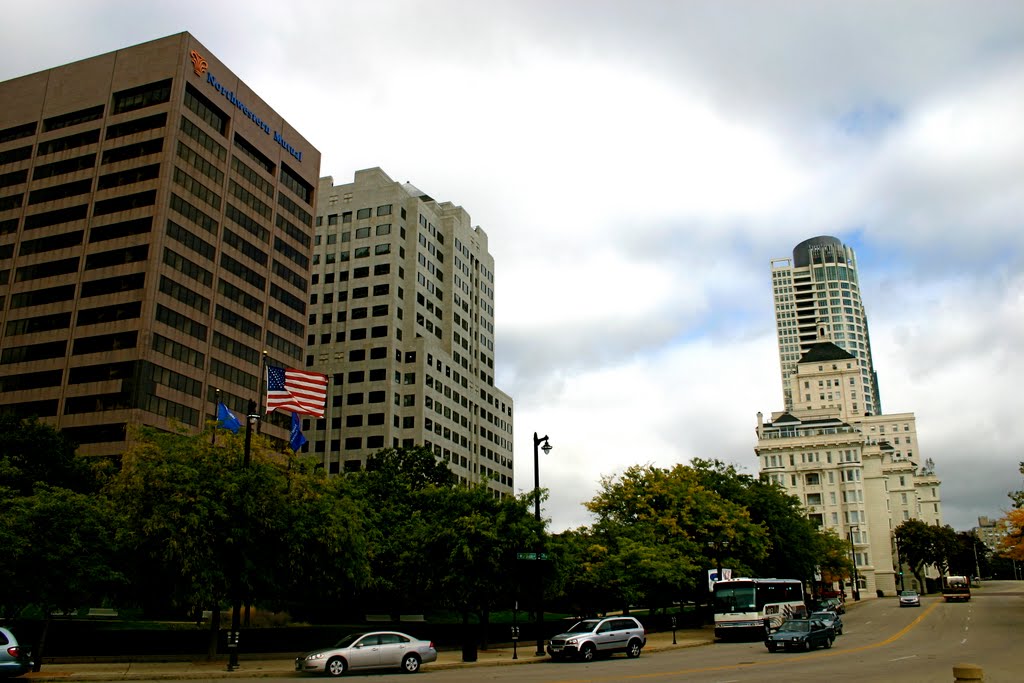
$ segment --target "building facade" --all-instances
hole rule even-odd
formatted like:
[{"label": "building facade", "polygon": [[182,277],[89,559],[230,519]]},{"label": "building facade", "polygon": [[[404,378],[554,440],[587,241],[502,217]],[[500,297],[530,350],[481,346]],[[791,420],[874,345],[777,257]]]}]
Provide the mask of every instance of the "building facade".
[{"label": "building facade", "polygon": [[1006,530],[1004,526],[1000,524],[998,519],[994,519],[987,516],[978,516],[978,525],[972,529],[973,534],[991,551],[998,549],[1002,540],[1006,534]]},{"label": "building facade", "polygon": [[[929,524],[942,524],[941,485],[930,460],[922,460],[914,413],[878,414],[877,378],[871,363],[867,324],[856,286],[855,260],[852,251],[833,238],[814,238],[798,245],[792,261],[780,266],[778,260],[772,262],[772,277],[786,410],[773,413],[768,421],[758,412],[756,450],[761,476],[780,485],[802,502],[810,519],[820,527],[830,529],[849,543],[860,595],[892,595],[900,589],[898,549],[895,542],[895,528],[913,518]],[[904,571],[904,588],[917,588],[915,579]]]},{"label": "building facade", "polygon": [[[241,415],[250,401],[263,402],[262,365],[302,366],[320,153],[192,35],[183,33],[0,83],[0,342],[0,411],[37,417],[63,430],[86,455],[116,455],[124,451],[127,425],[144,424],[166,429],[178,423],[197,429],[214,414],[217,397]],[[270,415],[261,428],[272,438],[287,439],[287,416]]]},{"label": "building facade", "polygon": [[790,411],[798,398],[791,394],[789,379],[803,355],[819,340],[822,326],[830,330],[830,340],[856,358],[858,375],[852,399],[853,411],[868,415],[882,413],[877,377],[873,364],[867,318],[861,297],[854,250],[833,237],[821,236],[803,241],[795,247],[791,258],[772,259],[771,263],[773,291],[784,405]]},{"label": "building facade", "polygon": [[303,449],[318,456],[329,473],[362,469],[368,456],[384,447],[428,446],[465,483],[485,482],[499,496],[513,493],[513,400],[494,385],[495,324],[494,293],[494,260],[488,250],[488,236],[460,206],[437,201],[410,184],[393,181],[379,168],[356,171],[353,182],[334,186],[332,177],[320,179],[310,289],[306,365],[333,378],[325,418],[304,420],[309,442]]}]

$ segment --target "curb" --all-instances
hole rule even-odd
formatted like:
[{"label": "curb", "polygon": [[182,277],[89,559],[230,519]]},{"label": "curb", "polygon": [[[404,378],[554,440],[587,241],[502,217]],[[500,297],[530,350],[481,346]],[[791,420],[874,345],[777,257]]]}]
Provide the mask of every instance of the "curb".
[{"label": "curb", "polygon": [[[210,669],[215,663],[205,663],[192,672],[183,668],[182,662],[152,665],[127,663],[110,663],[101,671],[82,670],[99,665],[82,664],[78,670],[72,670],[75,664],[45,665],[39,673],[30,672],[19,678],[34,683],[65,683],[71,681],[105,682],[114,681],[220,680],[236,677],[247,678],[304,678],[308,675],[296,671],[291,667],[292,658],[282,658],[271,660],[253,660],[247,667],[244,660],[236,671],[227,671],[223,664],[216,664],[222,668]],[[512,666],[551,662],[550,657],[536,657],[530,647],[524,656],[512,660],[512,649],[479,650],[483,656],[474,662],[452,661],[438,661],[425,665],[425,670],[448,670],[477,667]],[[711,645],[714,639],[696,639],[689,637],[675,644],[667,643],[649,644],[643,651],[650,653]],[[46,671],[48,667],[68,668],[68,671]]]}]

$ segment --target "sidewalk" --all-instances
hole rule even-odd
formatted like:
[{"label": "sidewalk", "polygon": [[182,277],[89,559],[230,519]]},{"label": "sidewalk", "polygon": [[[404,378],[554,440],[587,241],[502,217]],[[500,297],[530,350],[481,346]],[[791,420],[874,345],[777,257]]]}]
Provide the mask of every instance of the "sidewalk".
[{"label": "sidewalk", "polygon": [[[27,674],[17,679],[31,682],[155,680],[175,680],[296,676],[304,676],[294,671],[294,659],[297,654],[263,655],[248,656],[240,652],[238,668],[232,672],[227,671],[227,655],[214,660],[166,662],[44,663],[40,672]],[[518,658],[513,660],[513,648],[510,646],[478,651],[477,662],[463,662],[461,650],[439,650],[437,662],[424,665],[424,670],[470,667],[515,665],[549,661],[548,657],[535,657],[536,642],[521,642],[516,649]],[[713,642],[713,631],[709,629],[702,630],[689,629],[676,631],[674,645],[672,632],[649,633],[644,653],[704,645]]]}]

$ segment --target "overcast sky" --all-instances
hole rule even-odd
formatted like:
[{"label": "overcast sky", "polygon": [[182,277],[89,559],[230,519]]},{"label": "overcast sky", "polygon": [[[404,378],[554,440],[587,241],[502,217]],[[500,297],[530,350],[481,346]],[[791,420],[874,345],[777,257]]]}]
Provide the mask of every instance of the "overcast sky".
[{"label": "overcast sky", "polygon": [[1008,491],[1024,487],[1017,465],[1024,457],[1024,355],[1024,3],[1014,0],[664,2],[580,0],[173,1],[35,0],[4,3],[0,81],[186,30],[191,32],[322,152],[321,174],[348,183],[357,169],[379,166],[396,181],[409,181],[435,198],[463,206],[488,234],[496,266],[496,384],[515,398],[516,489],[529,492],[533,482],[532,432],[549,435],[554,449],[541,457],[541,485],[551,491],[543,510],[556,531],[593,521],[581,503],[595,496],[600,478],[638,463],[668,466],[697,457],[721,459],[753,474],[756,413],[782,409],[769,263],[812,235],[831,234],[855,247],[884,411],[916,413],[921,458],[932,458],[941,479],[945,521],[962,530],[1009,507]]}]

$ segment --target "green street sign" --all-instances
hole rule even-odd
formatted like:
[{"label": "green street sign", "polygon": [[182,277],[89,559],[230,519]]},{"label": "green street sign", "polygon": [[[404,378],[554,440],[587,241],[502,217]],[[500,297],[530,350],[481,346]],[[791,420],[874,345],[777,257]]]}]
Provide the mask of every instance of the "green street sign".
[{"label": "green street sign", "polygon": [[521,552],[517,554],[517,560],[547,560],[548,558],[547,553],[529,553]]}]

